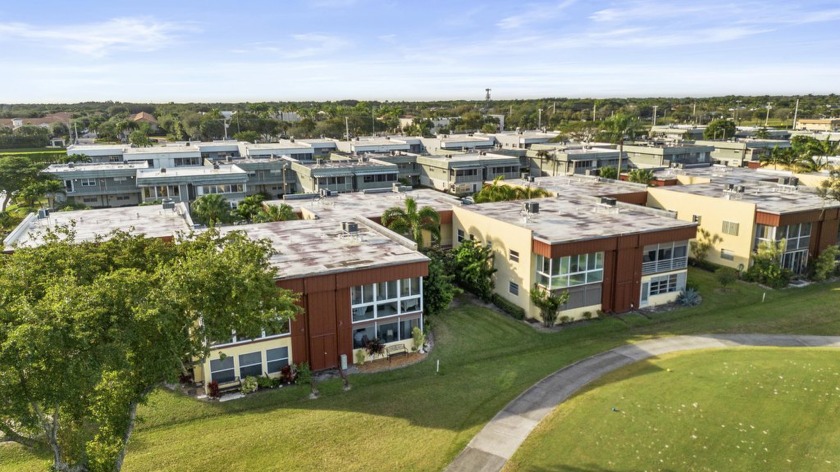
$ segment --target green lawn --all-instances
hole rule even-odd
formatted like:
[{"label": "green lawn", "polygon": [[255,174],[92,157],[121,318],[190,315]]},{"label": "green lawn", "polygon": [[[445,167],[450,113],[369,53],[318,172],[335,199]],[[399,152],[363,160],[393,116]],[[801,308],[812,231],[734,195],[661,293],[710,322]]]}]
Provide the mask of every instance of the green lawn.
[{"label": "green lawn", "polygon": [[[557,333],[539,333],[524,324],[482,308],[466,305],[435,319],[436,348],[426,361],[403,369],[378,374],[351,376],[352,391],[343,393],[338,380],[323,383],[321,400],[307,401],[308,389],[295,387],[254,395],[242,400],[224,403],[203,403],[168,392],[158,392],[140,413],[143,418],[129,448],[124,470],[345,470],[440,470],[454,458],[478,430],[509,401],[544,376],[572,362],[625,343],[654,336],[682,333],[743,332],[834,334],[840,332],[840,284],[812,286],[800,289],[768,292],[766,302],[761,304],[762,289],[739,283],[723,295],[714,288],[714,275],[693,270],[689,279],[700,285],[705,301],[701,306],[659,314],[652,317],[632,316],[620,320],[613,318],[570,327]],[[43,470],[50,457],[45,453],[36,456],[13,445],[0,445],[0,471]],[[441,360],[441,374],[434,373],[434,362]]]},{"label": "green lawn", "polygon": [[683,470],[702,471],[726,470],[749,471],[836,471],[840,465],[840,386],[840,366],[837,352],[827,349],[810,349],[747,348],[671,354],[613,372],[556,409],[530,436],[507,465],[505,471],[639,471]]}]

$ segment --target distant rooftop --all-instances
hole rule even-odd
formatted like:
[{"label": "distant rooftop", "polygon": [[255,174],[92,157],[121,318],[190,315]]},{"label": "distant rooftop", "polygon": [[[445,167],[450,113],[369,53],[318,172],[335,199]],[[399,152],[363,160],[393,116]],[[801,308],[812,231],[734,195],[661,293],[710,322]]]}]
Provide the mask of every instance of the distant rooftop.
[{"label": "distant rooftop", "polygon": [[529,185],[549,191],[558,196],[564,197],[569,195],[576,196],[584,195],[593,196],[605,196],[622,194],[646,192],[647,186],[643,184],[596,177],[596,176],[575,175],[571,176],[558,176],[536,177],[532,183],[522,179],[503,180],[503,182],[510,185],[525,187]]},{"label": "distant rooftop", "polygon": [[236,175],[247,176],[247,172],[238,167],[234,164],[228,165],[224,164],[220,164],[218,169],[211,166],[189,166],[160,169],[152,169],[140,170],[137,175],[138,179],[144,178],[167,177],[202,176],[219,175]]},{"label": "distant rooftop", "polygon": [[664,211],[616,202],[616,206],[612,207],[600,204],[600,198],[584,197],[549,198],[529,200],[539,204],[539,213],[527,215],[523,210],[524,201],[501,202],[466,206],[461,209],[464,209],[524,228],[530,229],[533,233],[533,237],[551,244],[580,241],[634,234],[653,232],[696,226],[696,223],[677,220],[674,215]]},{"label": "distant rooftop", "polygon": [[101,171],[137,169],[144,169],[148,168],[148,164],[145,160],[140,162],[118,163],[85,163],[63,164],[52,164],[43,171],[45,172],[82,172]]},{"label": "distant rooftop", "polygon": [[[426,257],[414,249],[412,242],[363,219],[353,220],[352,216],[348,215],[343,218],[336,219],[303,220],[225,227],[220,229],[222,235],[234,231],[244,231],[251,239],[267,239],[279,253],[271,257],[271,264],[278,270],[278,278],[284,279],[344,272],[354,270],[428,261]],[[341,227],[341,221],[356,221],[359,231],[356,235],[346,234]]]},{"label": "distant rooftop", "polygon": [[310,198],[300,199],[301,195],[294,199],[265,201],[265,204],[272,205],[288,204],[297,212],[302,212],[306,217],[333,218],[338,218],[355,215],[367,218],[379,218],[386,209],[397,206],[404,207],[405,198],[412,197],[417,203],[418,207],[429,206],[439,212],[451,210],[452,206],[460,205],[460,199],[431,189],[416,189],[399,193],[388,191],[342,193],[335,196],[321,198],[316,194],[312,194]]},{"label": "distant rooftop", "polygon": [[3,241],[7,251],[16,247],[34,247],[43,243],[43,237],[47,229],[55,229],[61,226],[73,226],[76,242],[91,241],[98,236],[104,236],[115,230],[121,230],[156,238],[173,237],[179,232],[186,232],[192,230],[192,222],[188,216],[185,204],[177,203],[174,210],[164,209],[159,205],[111,208],[62,212],[51,212],[48,217],[39,219],[36,214],[31,214]]},{"label": "distant rooftop", "polygon": [[755,204],[757,210],[767,213],[778,214],[791,213],[832,207],[840,207],[840,202],[822,199],[816,194],[800,186],[796,188],[790,185],[781,185],[776,182],[754,181],[744,181],[739,184],[744,186],[744,192],[738,192],[734,190],[726,190],[726,182],[716,181],[706,184],[681,185],[661,187],[670,191],[699,195],[727,200],[732,200]]}]

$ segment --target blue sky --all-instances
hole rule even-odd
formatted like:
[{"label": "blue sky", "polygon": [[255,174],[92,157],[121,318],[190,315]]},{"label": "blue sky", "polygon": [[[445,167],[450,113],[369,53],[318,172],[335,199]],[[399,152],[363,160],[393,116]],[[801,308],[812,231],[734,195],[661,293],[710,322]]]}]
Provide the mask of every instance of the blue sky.
[{"label": "blue sky", "polygon": [[0,3],[0,103],[106,100],[155,102],[370,99],[482,99],[486,88],[493,88],[493,98],[687,96],[834,93],[840,83],[840,9],[839,2],[642,0],[636,1],[391,1],[355,0],[267,1],[208,1],[77,2],[32,0]]}]

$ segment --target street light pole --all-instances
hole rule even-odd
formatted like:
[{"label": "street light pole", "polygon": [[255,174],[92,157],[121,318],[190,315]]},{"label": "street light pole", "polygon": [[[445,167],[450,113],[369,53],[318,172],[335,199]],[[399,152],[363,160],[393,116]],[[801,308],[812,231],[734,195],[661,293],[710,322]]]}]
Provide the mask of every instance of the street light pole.
[{"label": "street light pole", "polygon": [[769,119],[769,114],[772,107],[770,102],[768,102],[768,104],[766,106],[766,111],[767,109],[766,116],[764,125],[765,129],[768,125]]},{"label": "street light pole", "polygon": [[538,130],[542,128],[541,125],[541,118],[542,108],[539,108],[538,111]]},{"label": "street light pole", "polygon": [[656,126],[657,110],[658,106],[654,105],[653,107],[652,105],[653,111],[653,117],[652,126]]}]

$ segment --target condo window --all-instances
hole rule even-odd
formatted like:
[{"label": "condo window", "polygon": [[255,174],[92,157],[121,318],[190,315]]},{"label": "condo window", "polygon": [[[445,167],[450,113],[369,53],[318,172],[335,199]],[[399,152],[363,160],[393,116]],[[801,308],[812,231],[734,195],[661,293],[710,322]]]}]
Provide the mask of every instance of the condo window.
[{"label": "condo window", "polygon": [[721,249],[720,256],[720,258],[726,260],[733,261],[735,257],[734,252],[725,249]]},{"label": "condo window", "polygon": [[642,274],[648,274],[683,269],[687,267],[687,253],[688,241],[677,241],[645,246],[643,252]]},{"label": "condo window", "polygon": [[465,238],[465,234],[464,230],[460,229],[458,229],[457,232],[457,240],[459,243],[463,241]]},{"label": "condo window", "polygon": [[671,274],[665,276],[651,277],[649,284],[649,295],[658,295],[660,294],[676,292],[684,289],[685,285],[685,281],[681,274]]},{"label": "condo window", "polygon": [[409,278],[408,279],[394,280],[368,285],[351,287],[351,308],[353,323],[357,322],[415,312],[422,310],[422,278]]},{"label": "condo window", "polygon": [[80,179],[80,185],[84,187],[89,187],[98,185],[96,179]]},{"label": "condo window", "polygon": [[518,284],[513,282],[514,281],[510,281],[509,284],[509,292],[514,295],[519,295],[519,288],[520,288]]},{"label": "condo window", "polygon": [[231,381],[236,378],[234,364],[234,359],[231,355],[223,359],[211,360],[210,364],[211,380],[221,383]]},{"label": "condo window", "polygon": [[563,288],[601,282],[603,277],[604,252],[596,252],[598,253],[582,254],[551,259],[543,256],[537,256],[537,279],[539,284],[546,288],[551,289]]},{"label": "condo window", "polygon": [[371,321],[353,325],[353,348],[356,349],[364,348],[373,338],[378,338],[386,343],[407,340],[412,338],[412,328],[421,326],[421,316],[418,312],[414,314],[395,317],[382,321]]},{"label": "condo window", "polygon": [[240,378],[244,379],[245,377],[252,376],[258,377],[262,375],[262,353],[259,351],[251,353],[238,355],[239,365]]},{"label": "condo window", "polygon": [[288,347],[281,347],[283,348],[270,349],[266,351],[266,374],[280,372],[281,369],[289,364]]},{"label": "condo window", "polygon": [[729,235],[737,236],[739,231],[739,223],[732,222],[728,221],[723,221],[722,226],[722,233]]},{"label": "condo window", "polygon": [[519,262],[519,255],[518,251],[512,250],[510,250],[509,253],[509,260],[513,262]]}]

